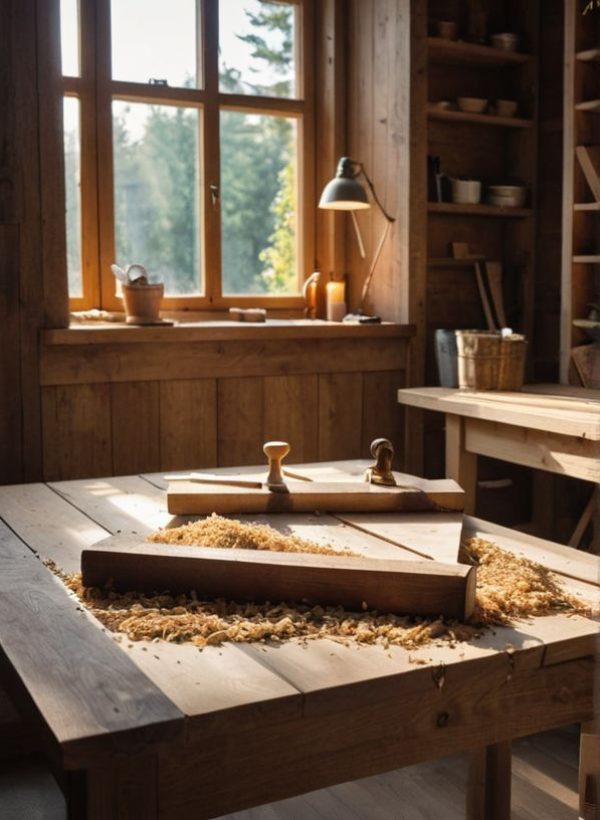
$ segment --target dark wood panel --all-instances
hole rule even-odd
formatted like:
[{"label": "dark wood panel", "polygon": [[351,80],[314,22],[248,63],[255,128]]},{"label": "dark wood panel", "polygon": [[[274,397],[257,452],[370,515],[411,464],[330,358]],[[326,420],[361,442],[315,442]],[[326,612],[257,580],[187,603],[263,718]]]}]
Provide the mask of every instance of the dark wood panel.
[{"label": "dark wood panel", "polygon": [[404,458],[402,435],[403,408],[397,403],[397,390],[406,384],[405,371],[365,373],[363,378],[362,436],[361,445],[361,457],[370,458],[370,445],[373,440],[380,437],[388,438],[393,444],[395,451],[395,463],[401,464]]},{"label": "dark wood panel", "polygon": [[322,461],[360,457],[361,448],[362,411],[363,407],[362,391],[363,375],[359,373],[348,374],[344,373],[325,374],[319,377],[319,411],[318,415],[319,435],[318,458]]},{"label": "dark wood panel", "polygon": [[217,400],[216,379],[202,379],[200,380],[177,380],[160,382],[160,457],[162,470],[176,470],[215,466],[217,462]]},{"label": "dark wood panel", "polygon": [[110,385],[92,385],[51,386],[42,389],[42,413],[44,452],[44,480],[49,481],[111,475],[113,471],[111,430],[111,408]]},{"label": "dark wood panel", "polygon": [[263,384],[261,379],[251,378],[238,378],[234,379],[219,379],[217,392],[218,422],[218,466],[230,466],[266,463],[266,459],[262,451],[263,437]]},{"label": "dark wood panel", "polygon": [[286,460],[287,463],[316,461],[318,456],[318,375],[304,375],[298,376],[266,377],[264,381],[264,413],[263,434],[264,440],[283,440],[290,442],[291,450]]},{"label": "dark wood panel", "polygon": [[111,386],[113,461],[114,473],[118,475],[146,472],[155,472],[160,470],[160,451],[159,428],[160,417],[159,402],[159,382],[133,382],[125,384],[115,384]]},{"label": "dark wood panel", "polygon": [[90,345],[46,346],[42,347],[42,385],[90,382],[166,381],[176,379],[213,378],[217,375],[219,379],[255,376],[301,374],[331,372],[356,372],[372,370],[396,370],[404,367],[405,342],[394,339],[359,338],[329,340],[319,339],[305,340],[247,341],[199,343]]},{"label": "dark wood panel", "polygon": [[18,483],[23,481],[22,442],[21,389],[19,315],[19,233],[17,225],[0,225],[0,483]]}]

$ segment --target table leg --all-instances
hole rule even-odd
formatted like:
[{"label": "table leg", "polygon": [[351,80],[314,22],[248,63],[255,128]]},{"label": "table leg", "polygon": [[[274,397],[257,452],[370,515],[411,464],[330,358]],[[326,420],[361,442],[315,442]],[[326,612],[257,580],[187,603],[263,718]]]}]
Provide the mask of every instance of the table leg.
[{"label": "table leg", "polygon": [[581,725],[579,773],[579,816],[584,820],[600,820],[600,721],[591,721]]},{"label": "table leg", "polygon": [[511,741],[505,741],[498,744],[473,750],[469,754],[469,772],[467,790],[466,820],[510,820],[511,812]]},{"label": "table leg", "polygon": [[[156,755],[146,755],[128,760],[121,760],[112,766],[89,770],[85,774],[85,820],[131,820],[135,818],[144,818],[144,820],[156,820],[158,810],[157,783],[158,768]],[[78,820],[80,815],[74,812],[68,816]]]},{"label": "table leg", "polygon": [[465,492],[465,513],[471,515],[475,513],[477,479],[477,458],[476,454],[469,452],[465,449],[465,420],[459,416],[446,414],[445,420],[446,440],[446,477],[456,480]]}]

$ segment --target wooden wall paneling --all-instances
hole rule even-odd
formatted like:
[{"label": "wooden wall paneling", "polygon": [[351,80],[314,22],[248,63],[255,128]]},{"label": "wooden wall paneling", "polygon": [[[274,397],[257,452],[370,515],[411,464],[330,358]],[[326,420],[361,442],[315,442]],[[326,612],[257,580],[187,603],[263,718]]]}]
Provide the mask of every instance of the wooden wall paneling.
[{"label": "wooden wall paneling", "polygon": [[[316,151],[315,173],[316,177],[315,193],[317,203],[323,188],[334,175],[338,159],[346,153],[346,103],[345,94],[346,72],[346,33],[347,15],[344,0],[320,0],[316,17],[315,124],[318,137],[315,141]],[[320,316],[325,316],[325,284],[331,272],[344,273],[346,269],[346,243],[347,215],[327,210],[316,210],[316,269],[322,273],[318,294],[318,312]]]},{"label": "wooden wall paneling", "polygon": [[360,457],[361,452],[363,397],[363,373],[333,373],[319,375],[319,397],[318,420],[319,431],[318,452],[318,460],[322,461]]},{"label": "wooden wall paneling", "polygon": [[231,466],[266,463],[263,451],[264,388],[263,379],[248,377],[219,379],[217,385],[217,434],[218,438],[217,455],[219,466]]},{"label": "wooden wall paneling", "polygon": [[394,339],[366,338],[219,342],[182,343],[176,342],[168,343],[73,345],[45,345],[42,351],[42,385],[94,382],[166,381],[175,379],[213,378],[215,373],[226,374],[228,378],[239,377],[320,373],[327,372],[335,368],[336,372],[367,371],[373,369],[400,369],[404,366],[405,342]]},{"label": "wooden wall paneling", "polygon": [[42,214],[41,229],[43,268],[44,326],[49,327],[69,327],[69,305],[66,248],[64,156],[62,137],[62,112],[60,30],[60,0],[37,0],[37,17],[45,23],[37,27],[38,76],[40,128],[39,137],[40,163],[40,191]]},{"label": "wooden wall paneling", "polygon": [[385,371],[381,372],[364,373],[363,378],[361,453],[361,457],[370,459],[370,445],[373,440],[380,437],[388,438],[393,444],[395,451],[395,463],[400,465],[404,461],[404,443],[402,433],[402,424],[404,416],[404,408],[397,404],[397,390],[406,385],[405,371]]},{"label": "wooden wall paneling", "polygon": [[163,381],[159,383],[160,409],[160,459],[161,469],[167,471],[217,466],[217,392],[215,379]]},{"label": "wooden wall paneling", "polygon": [[[374,141],[373,102],[376,92],[373,82],[373,35],[375,0],[351,0],[348,7],[349,43],[347,67],[348,143],[349,154],[354,159],[363,163],[377,188],[382,181],[372,177]],[[352,311],[358,308],[363,283],[368,270],[369,260],[374,250],[372,225],[373,219],[373,209],[356,213],[365,246],[366,258],[362,260],[353,227],[348,223],[347,261],[349,276],[347,291],[348,306]]]},{"label": "wooden wall paneling", "polygon": [[[8,32],[8,49],[2,56],[4,70],[0,72],[9,84],[8,108],[2,110],[0,125],[1,165],[7,164],[2,173],[4,179],[3,188],[9,187],[13,208],[7,220],[19,223],[19,253],[20,349],[15,348],[15,355],[20,356],[23,430],[23,479],[27,481],[40,480],[42,472],[41,431],[41,409],[39,385],[39,358],[38,331],[43,321],[43,291],[39,186],[40,182],[39,155],[39,135],[36,36],[36,0],[4,0],[0,8],[2,12],[2,28]],[[11,147],[4,153],[6,145]]]},{"label": "wooden wall paneling", "polygon": [[267,377],[263,378],[264,400],[263,440],[283,440],[291,443],[291,451],[285,462],[294,463],[318,461],[318,375],[304,375],[302,376],[281,376]]},{"label": "wooden wall paneling", "polygon": [[20,345],[19,300],[19,230],[16,224],[0,224],[0,483],[20,483],[23,479],[22,445],[21,388],[21,376],[19,358]]},{"label": "wooden wall paneling", "polygon": [[107,476],[112,475],[113,471],[111,428],[111,405],[110,386],[105,384],[82,384],[48,387],[42,389],[42,412],[44,449],[43,456],[43,477],[45,481]]},{"label": "wooden wall paneling", "polygon": [[158,382],[141,381],[111,384],[111,406],[113,457],[114,475],[133,474],[147,472],[156,472],[161,469],[159,428],[160,422],[160,402]]}]

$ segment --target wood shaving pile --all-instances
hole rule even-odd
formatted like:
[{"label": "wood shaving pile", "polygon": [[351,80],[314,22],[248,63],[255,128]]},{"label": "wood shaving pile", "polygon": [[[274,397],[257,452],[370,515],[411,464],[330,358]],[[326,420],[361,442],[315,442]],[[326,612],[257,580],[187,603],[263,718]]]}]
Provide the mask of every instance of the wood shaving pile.
[{"label": "wood shaving pile", "polygon": [[227,548],[239,548],[280,552],[306,553],[360,557],[348,549],[335,549],[330,545],[320,545],[292,534],[283,535],[269,525],[256,523],[248,524],[236,520],[225,518],[214,513],[206,518],[177,527],[160,529],[147,536],[146,541],[182,545]]},{"label": "wood shaving pile", "polygon": [[128,593],[122,594],[110,590],[83,587],[80,574],[67,574],[53,569],[96,618],[112,631],[126,635],[131,640],[163,640],[171,642],[190,642],[201,648],[226,642],[280,641],[293,638],[305,641],[325,637],[342,643],[371,644],[387,647],[393,645],[413,649],[435,641],[457,642],[475,637],[485,625],[500,625],[531,616],[561,612],[589,615],[589,607],[582,601],[564,591],[558,578],[541,565],[509,553],[482,539],[472,539],[464,545],[467,555],[478,565],[477,602],[476,614],[467,625],[448,620],[366,612],[360,613],[347,612],[341,607],[325,607],[300,604],[240,604],[220,600],[207,602],[199,600],[194,590],[188,595]]}]

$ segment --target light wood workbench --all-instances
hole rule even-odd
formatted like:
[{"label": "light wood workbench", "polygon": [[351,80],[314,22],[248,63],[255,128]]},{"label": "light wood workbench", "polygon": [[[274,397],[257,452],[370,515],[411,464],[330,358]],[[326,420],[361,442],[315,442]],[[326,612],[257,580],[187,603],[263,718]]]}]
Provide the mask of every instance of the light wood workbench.
[{"label": "light wood workbench", "polygon": [[462,486],[466,494],[466,512],[473,513],[475,509],[477,470],[477,456],[482,455],[549,472],[600,483],[600,391],[561,385],[529,385],[521,392],[477,391],[430,387],[402,389],[398,391],[398,403],[422,409],[446,413],[446,474]]},{"label": "light wood workbench", "polygon": [[[78,570],[81,548],[120,531],[142,534],[169,522],[162,476],[150,475],[0,487],[0,681],[9,688],[20,709],[44,727],[45,746],[62,773],[72,818],[206,818],[462,750],[472,751],[468,818],[509,818],[510,738],[592,718],[597,622],[580,617],[552,616],[493,631],[470,643],[413,650],[347,647],[325,639],[302,645],[228,644],[199,651],[191,644],[119,642],[84,612],[57,579],[37,558],[52,559],[65,570]],[[414,515],[268,516],[269,523],[307,537],[358,547],[372,555],[416,556],[399,545],[407,532],[415,545]],[[493,535],[506,548],[516,550],[558,571],[569,588],[591,599],[598,598],[599,559],[469,518],[467,531]],[[361,475],[367,462],[338,462],[327,466],[327,475]],[[323,478],[323,465],[295,466],[294,471]],[[425,553],[432,534],[424,533]]]}]

